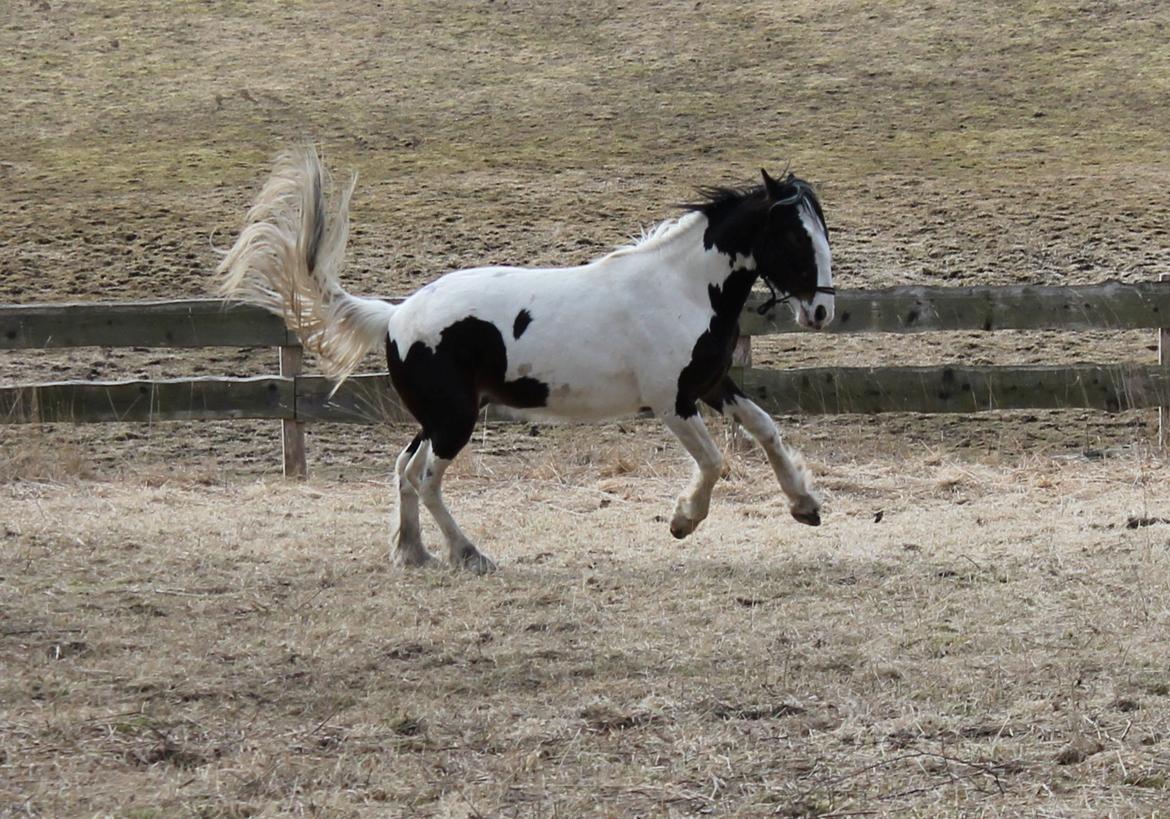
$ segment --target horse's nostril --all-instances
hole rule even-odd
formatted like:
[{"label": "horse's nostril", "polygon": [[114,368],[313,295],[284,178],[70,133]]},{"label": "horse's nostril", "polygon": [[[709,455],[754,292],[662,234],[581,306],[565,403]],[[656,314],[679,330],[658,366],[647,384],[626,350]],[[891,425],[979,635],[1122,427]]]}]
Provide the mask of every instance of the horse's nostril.
[{"label": "horse's nostril", "polygon": [[814,317],[817,322],[823,322],[827,314],[827,311],[824,305],[818,305],[815,310]]}]

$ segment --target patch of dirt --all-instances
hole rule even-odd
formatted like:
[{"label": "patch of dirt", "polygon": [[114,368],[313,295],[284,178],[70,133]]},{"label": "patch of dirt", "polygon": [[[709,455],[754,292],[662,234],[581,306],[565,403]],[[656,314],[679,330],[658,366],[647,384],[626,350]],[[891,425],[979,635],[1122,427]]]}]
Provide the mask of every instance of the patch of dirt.
[{"label": "patch of dirt", "polygon": [[[47,814],[323,811],[378,815],[388,803],[442,816],[453,793],[491,814],[702,811],[752,816],[796,804],[821,811],[956,814],[972,799],[1001,811],[1091,815],[1102,800],[1138,814],[1165,802],[1168,624],[1170,545],[1158,527],[1126,528],[1127,519],[1170,506],[1166,462],[1143,456],[1096,460],[1042,457],[992,464],[931,454],[812,463],[830,500],[824,526],[812,530],[789,520],[767,462],[758,452],[739,453],[716,493],[711,516],[685,544],[673,540],[662,517],[690,471],[685,459],[636,448],[623,501],[600,506],[601,462],[557,440],[541,455],[559,471],[513,457],[470,458],[446,487],[466,531],[501,564],[494,576],[394,570],[387,565],[389,484],[366,477],[308,481],[99,480],[15,481],[0,484],[5,523],[0,559],[0,709],[4,742],[0,802]],[[438,533],[428,525],[424,539],[437,549]]]}]

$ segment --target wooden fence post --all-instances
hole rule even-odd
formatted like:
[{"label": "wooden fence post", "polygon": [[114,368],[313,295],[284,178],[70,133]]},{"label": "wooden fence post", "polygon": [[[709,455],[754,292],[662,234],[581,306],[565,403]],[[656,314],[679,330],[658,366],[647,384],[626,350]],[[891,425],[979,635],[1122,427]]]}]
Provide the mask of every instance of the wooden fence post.
[{"label": "wooden fence post", "polygon": [[751,336],[740,336],[737,341],[732,354],[732,366],[750,368],[752,364],[752,359]]},{"label": "wooden fence post", "polygon": [[[1170,369],[1170,326],[1164,326],[1158,330],[1158,363],[1162,366]],[[1159,411],[1159,424],[1158,441],[1159,449],[1165,449],[1170,443],[1170,406],[1160,406]],[[1170,274],[1160,274],[1160,281],[1165,282],[1170,281]]]},{"label": "wooden fence post", "polygon": [[[307,475],[304,422],[296,419],[285,419],[281,421],[282,427],[283,472],[286,477],[305,479]],[[282,345],[278,347],[279,361],[279,375],[295,379],[302,371],[303,347]],[[293,394],[295,408],[296,392],[294,387]]]}]

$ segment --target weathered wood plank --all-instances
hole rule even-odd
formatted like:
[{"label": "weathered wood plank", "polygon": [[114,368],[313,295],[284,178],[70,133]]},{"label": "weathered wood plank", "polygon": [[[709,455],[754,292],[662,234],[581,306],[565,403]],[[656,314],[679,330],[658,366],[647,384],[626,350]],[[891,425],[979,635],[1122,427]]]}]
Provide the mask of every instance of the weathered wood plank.
[{"label": "weathered wood plank", "polygon": [[[285,419],[281,421],[282,435],[283,475],[302,479],[307,478],[307,467],[305,437],[305,422],[294,419]],[[301,374],[303,362],[303,349],[298,346],[277,347],[278,355],[279,375],[286,378],[292,378]]]},{"label": "weathered wood plank", "polygon": [[0,423],[72,422],[77,423],[112,422],[144,422],[180,420],[281,419],[294,417],[293,379],[268,376],[250,378],[196,378],[152,381],[88,382],[73,381],[0,388]]},{"label": "weathered wood plank", "polygon": [[[353,376],[345,381],[331,397],[333,383],[321,376],[302,376],[297,378],[297,417],[302,420],[350,423],[416,423],[413,417],[401,402],[389,381],[388,372]],[[486,419],[490,422],[522,422],[532,420],[524,412],[502,406],[488,405]]]},{"label": "weathered wood plank", "polygon": [[[1170,316],[1170,281],[1127,283],[1113,281],[1101,284],[1072,286],[903,287],[869,290],[840,290],[836,297],[834,321],[822,332],[842,333],[857,332],[908,333],[934,331],[1042,330],[1147,329],[1165,326]],[[795,325],[789,306],[780,304],[764,317],[755,312],[765,298],[753,293],[741,317],[741,332],[745,335],[800,332],[812,332]]]},{"label": "weathered wood plank", "polygon": [[1042,409],[1085,408],[1112,411],[1155,407],[1170,402],[1170,371],[1155,365],[1120,365],[1082,364],[1059,366],[978,367],[824,368],[783,371],[749,369],[739,376],[744,391],[772,414],[823,414],[903,412],[934,413],[966,413],[999,409]]},{"label": "weathered wood plank", "polygon": [[390,385],[387,372],[353,376],[345,381],[334,391],[334,383],[322,376],[297,376],[296,389],[297,419],[303,421],[323,421],[353,423],[394,423],[413,420]]},{"label": "weathered wood plank", "polygon": [[[1161,367],[1170,373],[1170,316],[1158,332],[1158,362]],[[1159,407],[1158,411],[1159,419],[1158,446],[1163,449],[1170,445],[1170,403]],[[1162,274],[1159,280],[1164,283],[1170,284],[1170,274]]]},{"label": "weathered wood plank", "polygon": [[124,347],[277,346],[297,343],[295,336],[286,330],[281,319],[259,308],[248,305],[226,303],[216,299],[179,300],[181,301],[16,305],[0,305],[0,349],[29,349],[95,346]]},{"label": "weathered wood plank", "polygon": [[[825,332],[885,332],[902,333],[947,330],[1058,329],[1145,329],[1165,327],[1170,312],[1170,281],[1130,283],[1111,282],[1084,286],[900,287],[875,290],[843,290],[838,293],[835,319]],[[73,304],[0,305],[0,349],[57,348],[87,346],[127,347],[262,346],[294,345],[296,338],[285,330],[280,319],[259,308],[209,299],[171,301]],[[755,313],[764,298],[757,294],[750,299],[740,321],[744,336],[805,331],[793,322],[788,307],[780,305],[764,317]]]},{"label": "weathered wood plank", "polygon": [[[1086,364],[1055,367],[971,367],[825,368],[782,371],[747,369],[737,375],[745,391],[773,414],[813,414],[903,412],[951,413],[1001,409],[1087,408],[1113,411],[1170,405],[1170,370],[1158,365],[1114,365]],[[391,423],[411,420],[383,374],[352,377],[331,397],[332,384],[321,376],[180,379],[167,381],[71,382],[0,388],[0,423],[213,420],[252,418],[361,423]],[[511,417],[504,407],[489,414],[498,421]]]},{"label": "weathered wood plank", "polygon": [[[787,371],[744,369],[738,375],[744,389],[774,414],[817,414],[894,412],[971,412],[994,409],[1033,409],[1086,408],[1110,411],[1154,407],[1170,400],[1170,372],[1153,365],[1082,364],[1053,367],[1024,366],[865,368],[824,368]],[[412,421],[383,373],[352,377],[330,399],[331,382],[319,376],[297,377],[297,415],[301,419],[358,423]],[[490,407],[489,416],[494,420],[514,420],[507,408]]]}]

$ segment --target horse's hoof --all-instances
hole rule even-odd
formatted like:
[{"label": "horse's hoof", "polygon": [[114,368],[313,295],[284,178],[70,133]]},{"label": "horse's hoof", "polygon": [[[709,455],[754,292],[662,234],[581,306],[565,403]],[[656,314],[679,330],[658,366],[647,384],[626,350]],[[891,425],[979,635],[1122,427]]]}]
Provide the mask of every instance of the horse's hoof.
[{"label": "horse's hoof", "polygon": [[818,510],[808,511],[804,512],[792,510],[791,514],[794,519],[799,522],[811,526],[817,526],[821,525],[821,518]]},{"label": "horse's hoof", "polygon": [[497,565],[489,558],[476,550],[465,551],[458,563],[460,568],[478,575],[483,575],[491,573],[497,570]]},{"label": "horse's hoof", "polygon": [[424,547],[420,545],[416,548],[408,548],[396,547],[391,554],[391,564],[403,568],[421,568],[431,565],[436,562],[436,558]]},{"label": "horse's hoof", "polygon": [[670,531],[673,537],[677,539],[682,539],[694,532],[699,523],[683,515],[676,515],[672,521],[670,527]]}]

